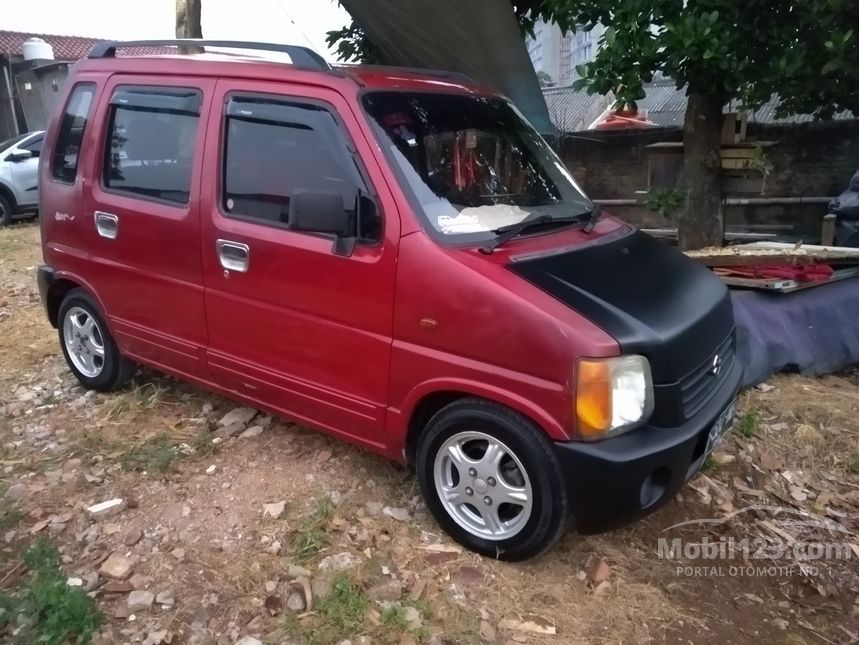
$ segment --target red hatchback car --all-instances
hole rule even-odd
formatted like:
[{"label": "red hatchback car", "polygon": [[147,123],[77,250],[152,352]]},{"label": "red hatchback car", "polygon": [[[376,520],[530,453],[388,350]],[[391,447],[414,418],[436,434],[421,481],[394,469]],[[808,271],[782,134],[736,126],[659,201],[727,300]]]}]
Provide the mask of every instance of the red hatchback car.
[{"label": "red hatchback car", "polygon": [[45,308],[70,368],[85,387],[105,391],[120,388],[140,363],[414,465],[429,510],[452,537],[478,552],[508,560],[526,559],[553,545],[570,521],[582,533],[610,529],[654,510],[693,474],[733,419],[742,369],[734,354],[734,322],[727,289],[707,270],[593,205],[549,146],[505,98],[456,74],[393,68],[329,67],[317,54],[299,47],[219,41],[193,44],[286,51],[292,63],[208,53],[185,56],[116,57],[120,47],[188,42],[103,43],[74,68],[45,140],[40,182],[44,262],[37,275]]}]

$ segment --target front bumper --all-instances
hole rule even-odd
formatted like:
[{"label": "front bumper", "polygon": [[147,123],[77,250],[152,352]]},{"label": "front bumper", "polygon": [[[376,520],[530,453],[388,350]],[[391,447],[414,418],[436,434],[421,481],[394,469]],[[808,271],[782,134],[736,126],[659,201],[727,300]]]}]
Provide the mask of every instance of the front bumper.
[{"label": "front bumper", "polygon": [[651,513],[672,497],[677,490],[699,470],[704,460],[709,430],[725,408],[739,392],[743,369],[739,361],[735,361],[731,373],[705,407],[692,419],[678,427],[645,426],[629,433],[599,442],[556,442],[554,448],[564,474],[575,528],[582,533],[594,533],[619,527]]}]

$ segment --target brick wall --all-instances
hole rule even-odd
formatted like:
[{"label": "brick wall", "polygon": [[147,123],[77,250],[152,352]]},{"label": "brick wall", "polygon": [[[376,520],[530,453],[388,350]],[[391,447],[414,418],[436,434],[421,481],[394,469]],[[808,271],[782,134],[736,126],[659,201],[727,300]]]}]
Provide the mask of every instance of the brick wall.
[{"label": "brick wall", "polygon": [[[858,170],[858,120],[779,125],[748,124],[747,140],[772,141],[776,144],[764,148],[767,160],[774,168],[763,182],[763,189],[757,197],[833,196],[845,189],[851,175]],[[597,199],[624,199],[637,198],[636,191],[644,191],[648,188],[650,144],[683,140],[683,132],[679,127],[608,132],[590,131],[568,135],[559,144],[562,158],[577,180],[590,196]],[[726,209],[728,224],[792,224],[795,233],[811,240],[820,233],[820,219],[826,212],[826,205],[803,205],[734,206]],[[641,206],[611,206],[608,210],[640,226],[672,226],[659,215]]]}]

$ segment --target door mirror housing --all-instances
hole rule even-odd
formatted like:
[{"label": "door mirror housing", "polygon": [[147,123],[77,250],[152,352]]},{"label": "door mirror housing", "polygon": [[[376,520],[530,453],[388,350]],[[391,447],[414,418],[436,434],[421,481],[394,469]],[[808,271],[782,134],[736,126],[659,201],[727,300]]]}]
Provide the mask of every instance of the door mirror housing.
[{"label": "door mirror housing", "polygon": [[339,193],[296,190],[290,197],[287,227],[291,230],[322,233],[335,235],[334,253],[341,255],[351,255],[356,241],[355,232],[355,213],[345,210],[342,197]]},{"label": "door mirror housing", "polygon": [[33,154],[30,150],[20,149],[11,153],[6,156],[6,160],[8,161],[17,163],[18,162],[24,161],[33,157]]}]

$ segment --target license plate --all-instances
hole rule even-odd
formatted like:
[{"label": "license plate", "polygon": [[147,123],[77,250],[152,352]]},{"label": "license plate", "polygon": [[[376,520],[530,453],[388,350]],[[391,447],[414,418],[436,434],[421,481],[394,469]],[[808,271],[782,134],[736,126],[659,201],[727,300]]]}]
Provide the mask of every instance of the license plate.
[{"label": "license plate", "polygon": [[705,457],[712,452],[723,436],[733,425],[737,411],[737,399],[734,399],[723,411],[715,421],[709,431],[707,443],[705,451]]}]

